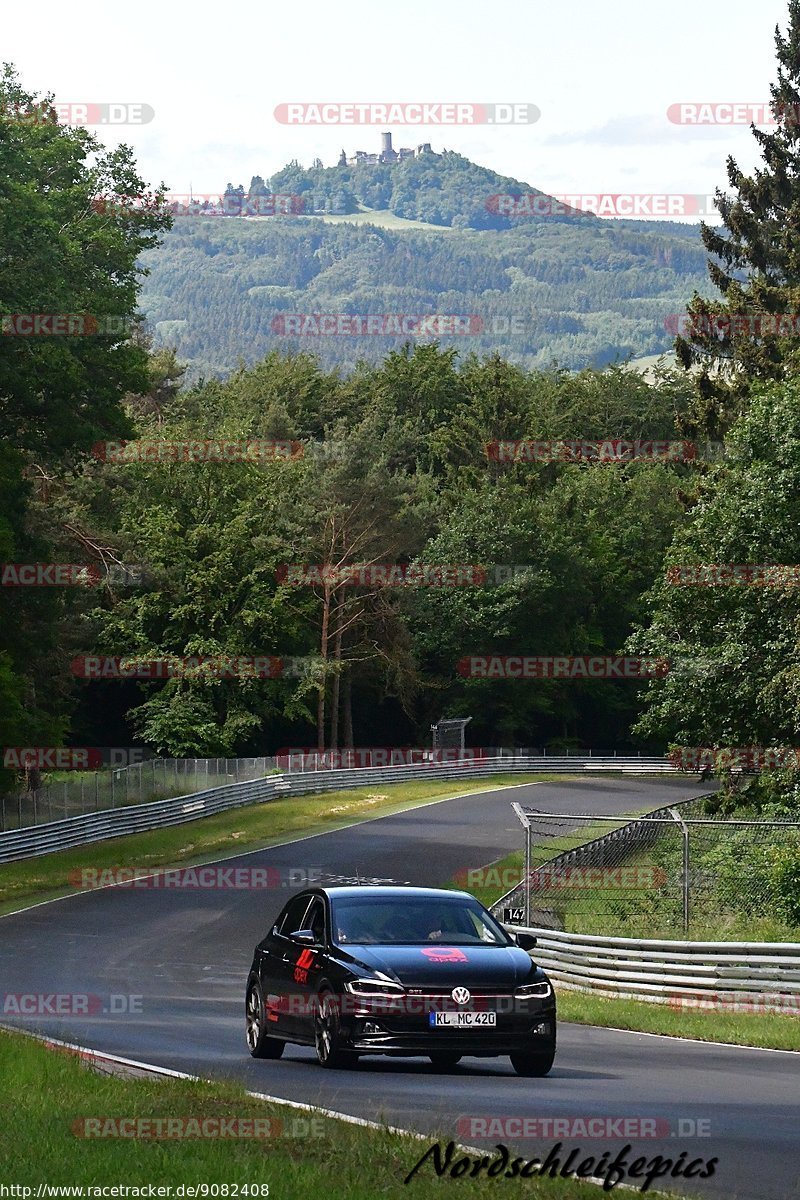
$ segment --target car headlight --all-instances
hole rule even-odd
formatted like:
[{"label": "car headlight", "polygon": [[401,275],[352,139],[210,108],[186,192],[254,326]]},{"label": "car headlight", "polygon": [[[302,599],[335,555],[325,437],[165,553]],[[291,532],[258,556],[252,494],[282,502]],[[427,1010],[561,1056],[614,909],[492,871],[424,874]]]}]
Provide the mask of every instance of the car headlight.
[{"label": "car headlight", "polygon": [[531,984],[522,986],[515,989],[514,994],[515,998],[526,999],[533,998],[542,999],[549,998],[552,994],[552,988],[549,982],[545,980]]},{"label": "car headlight", "polygon": [[352,994],[360,996],[384,997],[405,996],[405,988],[401,985],[393,982],[376,979],[362,979],[345,982],[344,986],[345,990]]}]

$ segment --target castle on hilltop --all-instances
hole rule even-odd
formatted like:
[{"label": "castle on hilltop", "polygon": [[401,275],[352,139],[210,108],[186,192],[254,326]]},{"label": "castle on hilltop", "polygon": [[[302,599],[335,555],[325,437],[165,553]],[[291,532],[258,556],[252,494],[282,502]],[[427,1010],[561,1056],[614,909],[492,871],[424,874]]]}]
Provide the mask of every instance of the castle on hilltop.
[{"label": "castle on hilltop", "polygon": [[354,155],[348,158],[343,148],[337,166],[356,166],[386,164],[393,165],[400,161],[430,155],[436,157],[429,142],[418,145],[416,149],[404,148],[395,151],[392,146],[392,132],[382,132],[381,137],[382,147],[380,153],[368,153],[362,150],[357,150]]}]

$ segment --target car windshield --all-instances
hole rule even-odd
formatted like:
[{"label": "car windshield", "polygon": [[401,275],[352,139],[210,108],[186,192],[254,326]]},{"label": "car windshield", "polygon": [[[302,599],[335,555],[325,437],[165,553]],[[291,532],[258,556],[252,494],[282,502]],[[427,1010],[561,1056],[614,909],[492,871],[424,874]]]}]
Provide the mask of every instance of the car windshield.
[{"label": "car windshield", "polygon": [[500,925],[476,903],[459,899],[410,897],[353,897],[334,900],[332,907],[334,937],[339,944],[397,944],[414,945],[436,942],[452,945],[484,945],[507,946],[513,943]]}]

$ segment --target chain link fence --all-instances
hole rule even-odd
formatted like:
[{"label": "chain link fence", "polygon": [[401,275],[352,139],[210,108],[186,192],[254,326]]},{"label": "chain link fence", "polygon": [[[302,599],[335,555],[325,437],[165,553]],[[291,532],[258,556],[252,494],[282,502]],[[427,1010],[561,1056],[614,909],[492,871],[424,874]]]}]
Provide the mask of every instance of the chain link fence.
[{"label": "chain link fence", "polygon": [[151,759],[124,767],[93,771],[74,771],[67,779],[27,792],[22,791],[0,797],[0,831],[25,828],[102,810],[191,794],[208,789],[261,778],[276,770],[276,759],[268,757],[255,758]]},{"label": "chain link fence", "polygon": [[712,820],[705,816],[705,796],[637,818],[594,814],[554,814],[512,805],[525,831],[524,861],[519,871],[520,882],[493,906],[495,913],[513,923],[604,936],[721,938],[747,935],[762,940],[800,940],[800,821],[733,818]]}]

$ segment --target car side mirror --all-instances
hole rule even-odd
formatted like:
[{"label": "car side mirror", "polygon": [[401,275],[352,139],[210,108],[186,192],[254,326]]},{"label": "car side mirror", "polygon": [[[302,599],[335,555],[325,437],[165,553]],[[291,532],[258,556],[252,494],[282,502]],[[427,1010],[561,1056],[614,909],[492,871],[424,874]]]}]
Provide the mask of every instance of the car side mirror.
[{"label": "car side mirror", "polygon": [[305,946],[315,946],[319,944],[317,937],[313,930],[307,929],[304,929],[293,932],[290,936],[290,940],[297,944]]},{"label": "car side mirror", "polygon": [[517,943],[523,950],[531,951],[537,946],[537,936],[523,931],[519,931],[514,934]]}]

